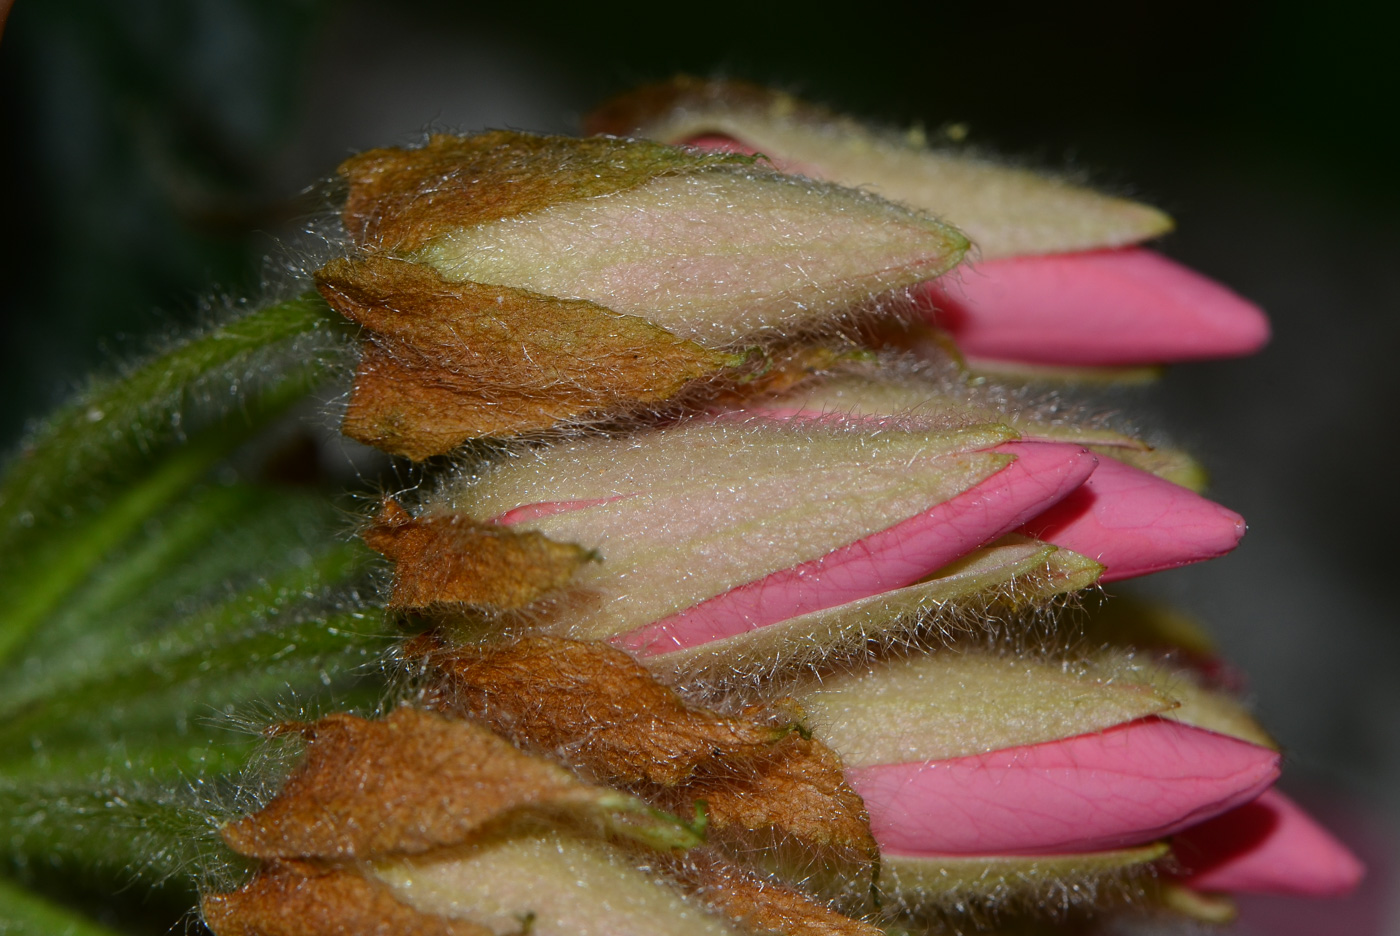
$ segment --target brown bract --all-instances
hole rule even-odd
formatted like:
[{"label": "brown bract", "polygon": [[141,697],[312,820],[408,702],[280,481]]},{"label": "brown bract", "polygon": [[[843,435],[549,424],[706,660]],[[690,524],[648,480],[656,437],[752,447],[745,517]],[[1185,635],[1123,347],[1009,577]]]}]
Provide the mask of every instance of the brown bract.
[{"label": "brown bract", "polygon": [[492,931],[467,921],[455,920],[417,911],[396,899],[384,885],[374,882],[355,871],[339,867],[323,867],[303,862],[271,862],[264,866],[252,880],[233,893],[204,895],[200,905],[205,921],[217,936],[362,936],[367,933],[400,936],[493,936]]},{"label": "brown bract", "polygon": [[523,608],[540,597],[567,584],[578,567],[595,558],[594,553],[578,545],[557,542],[537,532],[520,532],[504,526],[477,522],[458,513],[415,518],[391,498],[387,498],[373,524],[361,533],[366,544],[396,562],[394,581],[389,607],[397,609],[425,609],[442,605],[463,604],[501,611]]},{"label": "brown bract", "polygon": [[414,854],[467,841],[486,824],[524,810],[555,812],[586,808],[615,793],[582,782],[562,768],[526,754],[482,726],[410,708],[399,708],[383,720],[371,721],[340,713],[299,728],[309,742],[306,759],[277,797],[259,812],[222,828],[223,839],[240,854],[264,859],[291,858],[359,859],[389,854]]},{"label": "brown bract", "polygon": [[757,832],[774,834],[778,841],[790,844],[799,843],[806,848],[829,850],[857,860],[873,858],[878,853],[862,798],[845,782],[842,760],[833,750],[814,738],[805,738],[794,731],[760,757],[740,762],[713,761],[692,780],[658,800],[684,809],[684,805],[701,799],[707,803],[710,827],[717,832]]},{"label": "brown bract", "polygon": [[[606,644],[535,635],[507,643],[447,648],[425,639],[410,646],[407,653],[426,656],[428,664],[451,681],[442,701],[459,712],[484,721],[513,740],[532,749],[553,752],[568,762],[611,782],[673,786],[690,778],[700,766],[718,760],[751,758],[763,755],[788,729],[722,715],[689,705],[627,654]],[[681,803],[682,815],[694,806],[692,800]]]},{"label": "brown bract", "polygon": [[814,124],[827,125],[841,118],[831,112],[784,93],[755,84],[733,80],[708,80],[679,74],[668,81],[640,87],[612,98],[584,117],[583,128],[586,134],[630,135],[671,114],[686,111],[743,111],[766,112],[789,119],[806,119]]},{"label": "brown bract", "polygon": [[333,260],[314,274],[318,288],[330,306],[369,331],[343,425],[344,432],[358,441],[418,460],[448,451],[466,440],[538,430],[591,413],[669,400],[691,382],[714,375],[743,359],[684,340],[638,316],[618,314],[591,302],[542,296],[509,287],[447,281],[429,266],[381,257]]},{"label": "brown bract", "polygon": [[446,231],[517,216],[568,201],[605,195],[631,188],[663,175],[692,171],[714,165],[751,163],[749,157],[705,154],[644,141],[601,138],[582,140],[505,131],[495,131],[468,137],[436,134],[421,149],[387,148],[366,151],[343,162],[338,171],[350,184],[342,216],[348,233],[359,245],[403,253],[418,249]]},{"label": "brown bract", "polygon": [[728,861],[711,849],[698,849],[665,861],[666,872],[695,895],[754,931],[792,936],[883,936],[884,931],[872,925],[858,921],[830,909],[802,892],[768,879]]},{"label": "brown bract", "polygon": [[640,795],[684,816],[699,802],[705,800],[711,828],[718,831],[761,832],[864,858],[876,853],[862,799],[845,783],[841,758],[819,740],[803,737],[788,726],[724,716],[690,705],[627,654],[606,644],[534,635],[508,643],[445,649],[428,637],[409,647],[408,653],[425,656],[429,667],[451,680],[441,700],[463,714],[482,720],[526,748],[548,751],[608,782],[628,784]]}]

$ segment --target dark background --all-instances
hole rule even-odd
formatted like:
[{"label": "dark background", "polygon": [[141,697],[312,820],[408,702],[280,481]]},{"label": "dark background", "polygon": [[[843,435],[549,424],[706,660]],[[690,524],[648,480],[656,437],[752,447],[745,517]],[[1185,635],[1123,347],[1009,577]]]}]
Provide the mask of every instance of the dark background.
[{"label": "dark background", "polygon": [[258,0],[18,0],[0,47],[4,249],[0,251],[0,438],[11,446],[25,424],[80,384],[83,374],[139,352],[145,336],[191,322],[211,285],[237,293],[257,289],[261,260],[311,206],[297,193],[356,148],[415,140],[428,125],[569,131],[591,103],[637,82],[685,71],[775,82],[823,103],[897,124],[967,122],[974,142],[1166,207],[1181,227],[1159,247],[1264,305],[1275,321],[1275,342],[1256,359],[1177,367],[1157,386],[1117,401],[1201,454],[1214,474],[1213,496],[1248,517],[1252,531],[1234,556],[1143,582],[1208,620],[1229,655],[1249,673],[1258,711],[1289,751],[1288,788],[1326,815],[1376,866],[1366,893],[1345,912],[1275,903],[1249,903],[1240,932],[1393,932],[1393,870],[1386,856],[1400,813],[1400,637],[1391,603],[1397,583],[1394,422],[1400,301],[1396,22],[1359,3],[1080,3],[1068,12],[1044,5],[857,4],[833,13],[787,5],[512,3],[493,9],[427,0],[390,4]]}]

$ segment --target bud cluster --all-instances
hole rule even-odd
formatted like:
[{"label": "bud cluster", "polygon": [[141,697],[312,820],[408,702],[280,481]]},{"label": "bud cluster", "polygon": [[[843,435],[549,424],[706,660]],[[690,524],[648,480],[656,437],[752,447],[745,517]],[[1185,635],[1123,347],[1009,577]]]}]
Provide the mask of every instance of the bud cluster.
[{"label": "bud cluster", "polygon": [[[682,80],[613,102],[592,118],[602,135],[578,140],[502,133],[431,139],[422,149],[373,151],[347,161],[344,225],[356,250],[315,273],[324,299],[366,331],[344,431],[362,441],[421,460],[475,439],[499,439],[493,451],[433,470],[409,503],[387,497],[363,539],[395,564],[388,606],[421,631],[404,655],[420,694],[374,732],[413,722],[465,733],[491,730],[603,787],[536,800],[530,776],[560,768],[450,739],[354,745],[352,762],[322,768],[329,722],[315,725],[307,762],[264,810],[223,830],[234,849],[268,863],[253,884],[204,904],[216,933],[273,932],[258,914],[283,913],[289,874],[298,900],[320,901],[325,863],[371,882],[384,917],[416,911],[444,931],[465,923],[501,934],[512,917],[537,932],[844,931],[992,911],[993,916],[1124,896],[1209,916],[1225,905],[1193,894],[1234,888],[1330,891],[1352,880],[1345,851],[1333,843],[1309,872],[1268,873],[1270,841],[1235,854],[1203,855],[1191,830],[1259,802],[1311,827],[1271,786],[1280,772],[1276,745],[1204,672],[1134,648],[1123,634],[1073,654],[1064,639],[1026,643],[1020,621],[1052,627],[1064,597],[1093,585],[1206,559],[1234,548],[1243,520],[1194,492],[1201,475],[1188,458],[1013,393],[981,391],[944,334],[970,355],[1030,365],[1140,364],[1253,350],[1268,334],[1261,315],[1241,299],[1133,245],[1171,226],[1158,211],[1039,176],[889,138],[758,88]],[[459,756],[501,773],[435,792]],[[983,261],[959,283],[945,284],[970,242],[934,212],[965,229]],[[376,844],[319,846],[299,840],[309,830],[373,836]],[[431,771],[384,795],[372,790],[382,779],[432,763]],[[462,818],[504,797],[488,833]],[[248,826],[276,829],[271,851],[245,839]]]},{"label": "bud cluster", "polygon": [[[1269,337],[1263,313],[1226,289],[1139,245],[1172,226],[1158,210],[908,136],[884,133],[764,88],[680,78],[604,104],[578,139],[499,131],[359,154],[339,167],[340,251],[311,274],[316,294],[295,299],[354,363],[340,425],[346,436],[413,463],[411,488],[381,497],[356,530],[372,560],[305,521],[295,560],[279,554],[252,611],[211,611],[166,633],[151,663],[199,699],[199,681],[296,660],[288,686],[318,673],[332,694],[315,715],[268,730],[301,759],[265,796],[244,788],[218,826],[226,858],[246,873],[205,886],[201,913],[217,936],[371,932],[386,934],[850,934],[1020,926],[1025,919],[1087,925],[1114,913],[1185,913],[1207,921],[1229,918],[1228,892],[1343,893],[1361,877],[1357,860],[1274,787],[1279,748],[1239,701],[1208,640],[1164,611],[1094,594],[1098,585],[1222,556],[1241,540],[1244,519],[1204,497],[1201,466],[1070,400],[1070,388],[1177,361],[1251,353]],[[330,661],[380,658],[391,703],[366,707],[331,677]],[[2,707],[62,728],[66,709],[0,696]],[[123,685],[45,662],[55,688]],[[301,629],[293,642],[268,622],[284,611]],[[214,462],[193,462],[177,497]],[[255,615],[234,640],[220,627]]]}]

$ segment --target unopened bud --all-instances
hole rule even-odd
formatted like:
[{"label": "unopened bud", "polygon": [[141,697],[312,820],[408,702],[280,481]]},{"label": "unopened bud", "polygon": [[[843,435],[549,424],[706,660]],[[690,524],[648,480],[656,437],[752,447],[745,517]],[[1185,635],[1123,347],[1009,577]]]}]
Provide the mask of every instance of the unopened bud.
[{"label": "unopened bud", "polygon": [[554,611],[554,625],[576,636],[610,639],[645,655],[683,649],[904,587],[996,539],[1070,492],[1093,470],[1094,458],[1073,445],[997,445],[1014,435],[996,424],[949,431],[867,431],[860,428],[764,423],[698,422],[620,439],[598,438],[533,450],[486,465],[462,484],[448,486],[422,509],[424,518],[462,513],[470,518],[577,544],[602,558],[578,569]]},{"label": "unopened bud", "polygon": [[782,92],[740,82],[707,81],[681,77],[664,84],[645,87],[605,103],[586,120],[587,132],[635,136],[669,142],[730,140],[740,152],[760,152],[785,171],[847,184],[859,184],[886,198],[937,214],[965,230],[985,258],[1122,246],[1161,235],[1172,228],[1171,219],[1156,209],[1123,199],[1106,196],[1062,180],[951,151],[938,151],[907,135],[875,132],[854,120],[798,100]]},{"label": "unopened bud", "polygon": [[498,131],[473,137],[433,136],[422,149],[379,149],[353,157],[340,168],[350,187],[343,214],[346,229],[367,258],[329,263],[316,274],[325,299],[369,332],[345,426],[354,438],[419,460],[472,438],[511,435],[667,401],[696,381],[714,377],[747,359],[727,351],[803,334],[888,292],[934,278],[956,265],[968,246],[963,235],[931,218],[854,189],[785,176],[747,157],[717,156],[640,141],[547,137]]}]

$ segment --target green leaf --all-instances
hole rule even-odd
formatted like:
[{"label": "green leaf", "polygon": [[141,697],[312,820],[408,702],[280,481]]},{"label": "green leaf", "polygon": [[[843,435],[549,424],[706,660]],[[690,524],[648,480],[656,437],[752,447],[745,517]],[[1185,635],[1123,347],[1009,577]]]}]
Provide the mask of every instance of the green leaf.
[{"label": "green leaf", "polygon": [[[313,293],[257,310],[179,344],[119,378],[98,383],[52,417],[24,443],[0,485],[0,606],[0,660],[9,655],[75,585],[81,583],[105,554],[137,530],[148,517],[203,477],[212,465],[327,377],[344,342],[342,323]],[[189,437],[189,443],[162,458],[160,454]]]},{"label": "green leaf", "polygon": [[203,872],[231,859],[213,831],[218,805],[250,782],[245,773],[265,744],[257,730],[270,721],[348,709],[373,713],[385,694],[380,662],[396,631],[381,613],[354,611],[369,551],[343,535],[344,517],[323,494],[240,485],[200,485],[143,523],[142,532],[98,563],[0,673],[0,849],[13,862],[59,864],[155,879]]},{"label": "green leaf", "polygon": [[15,786],[0,781],[0,831],[5,835],[6,851],[12,863],[118,875],[128,881],[139,875],[150,883],[219,867],[236,860],[221,844],[206,809],[187,784],[171,783],[168,778],[155,778],[142,785],[95,787],[76,785]]},{"label": "green leaf", "polygon": [[59,906],[8,881],[0,880],[0,932],[7,936],[117,936],[114,932],[64,907]]},{"label": "green leaf", "polygon": [[97,567],[83,586],[73,591],[9,666],[0,669],[0,716],[13,715],[20,707],[78,684],[135,667],[153,664],[261,625],[345,581],[361,570],[369,552],[356,542],[346,542],[338,535],[343,522],[333,506],[319,497],[237,486],[204,489],[152,519],[148,531]]}]

